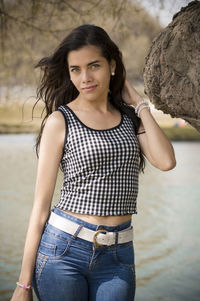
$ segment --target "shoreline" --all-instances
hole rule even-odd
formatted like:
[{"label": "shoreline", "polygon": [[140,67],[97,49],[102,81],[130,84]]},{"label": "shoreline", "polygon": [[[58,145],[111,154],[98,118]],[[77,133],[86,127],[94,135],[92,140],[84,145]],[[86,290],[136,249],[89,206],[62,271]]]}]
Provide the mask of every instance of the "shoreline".
[{"label": "shoreline", "polygon": [[[32,111],[33,105],[29,104],[19,103],[12,103],[4,104],[0,103],[0,134],[14,134],[33,133],[38,134],[43,117],[42,113],[44,108],[44,104],[38,104],[35,108],[32,117]],[[178,118],[173,118],[169,115],[157,110],[152,106],[151,107],[152,114],[159,125],[171,141],[200,141],[200,133],[194,128],[190,125],[186,123],[183,126],[182,119]]]},{"label": "shoreline", "polygon": [[[160,125],[160,126],[167,136],[171,141],[199,141],[200,143],[200,133],[192,127],[193,126],[188,125],[184,127],[174,127],[168,126],[168,127]],[[35,134],[37,135],[39,130],[39,126],[33,125],[22,125],[18,124],[14,125],[2,124],[0,122],[0,135],[3,134],[31,134]]]}]

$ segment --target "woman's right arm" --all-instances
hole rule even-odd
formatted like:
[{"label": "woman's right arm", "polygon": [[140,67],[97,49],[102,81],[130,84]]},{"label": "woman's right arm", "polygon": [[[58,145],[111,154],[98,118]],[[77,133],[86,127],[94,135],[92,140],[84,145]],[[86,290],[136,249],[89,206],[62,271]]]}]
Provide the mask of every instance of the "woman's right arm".
[{"label": "woman's right arm", "polygon": [[[32,283],[32,280],[37,252],[44,226],[50,213],[51,203],[55,187],[59,166],[62,154],[65,131],[64,119],[59,111],[54,111],[48,118],[44,127],[41,139],[40,146],[36,180],[34,198],[33,206],[31,214],[25,243],[24,252],[19,280],[20,283],[28,285]],[[31,290],[26,290],[17,286],[12,297],[11,301],[32,301],[32,294]]]}]

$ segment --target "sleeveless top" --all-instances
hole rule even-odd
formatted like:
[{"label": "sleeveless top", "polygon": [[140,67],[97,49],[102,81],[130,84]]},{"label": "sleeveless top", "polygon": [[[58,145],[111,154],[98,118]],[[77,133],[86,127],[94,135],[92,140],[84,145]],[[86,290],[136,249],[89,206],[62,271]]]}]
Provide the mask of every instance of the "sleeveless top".
[{"label": "sleeveless top", "polygon": [[64,174],[64,179],[59,200],[55,207],[77,213],[101,216],[112,216],[132,214],[137,213],[136,201],[138,192],[139,159],[139,146],[132,120],[126,114],[121,112],[121,122],[116,126],[108,129],[100,130],[93,129],[85,125],[71,109],[66,105],[62,105],[57,108],[63,115],[65,119],[66,131],[62,157],[61,162],[61,168]]}]

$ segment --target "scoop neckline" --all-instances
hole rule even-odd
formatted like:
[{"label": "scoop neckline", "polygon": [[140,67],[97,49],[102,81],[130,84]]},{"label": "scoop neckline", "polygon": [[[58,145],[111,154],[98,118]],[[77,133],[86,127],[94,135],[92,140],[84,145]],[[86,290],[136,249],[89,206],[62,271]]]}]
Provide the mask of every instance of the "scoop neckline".
[{"label": "scoop neckline", "polygon": [[88,129],[99,132],[101,132],[113,130],[121,126],[122,123],[124,118],[123,117],[123,113],[120,111],[119,111],[121,116],[121,120],[120,120],[119,124],[111,128],[105,129],[95,129],[90,127],[83,123],[75,113],[69,106],[65,105],[63,106],[68,109],[73,115],[82,125]]}]

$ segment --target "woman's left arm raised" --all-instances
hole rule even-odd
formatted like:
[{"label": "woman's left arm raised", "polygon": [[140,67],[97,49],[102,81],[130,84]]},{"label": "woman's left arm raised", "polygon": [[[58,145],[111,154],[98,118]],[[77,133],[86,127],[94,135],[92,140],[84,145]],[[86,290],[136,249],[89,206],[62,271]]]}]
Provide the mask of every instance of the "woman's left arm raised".
[{"label": "woman's left arm raised", "polygon": [[[157,168],[164,171],[171,170],[176,166],[176,162],[174,150],[172,145],[168,138],[159,126],[158,124],[147,107],[141,110],[139,116],[141,119],[141,124],[138,133],[143,133],[137,135],[140,146],[143,153],[150,163]],[[142,101],[142,98],[137,92],[130,84],[127,80],[125,83],[124,91],[125,101],[130,105],[136,107],[139,102]]]}]

